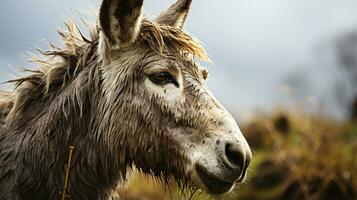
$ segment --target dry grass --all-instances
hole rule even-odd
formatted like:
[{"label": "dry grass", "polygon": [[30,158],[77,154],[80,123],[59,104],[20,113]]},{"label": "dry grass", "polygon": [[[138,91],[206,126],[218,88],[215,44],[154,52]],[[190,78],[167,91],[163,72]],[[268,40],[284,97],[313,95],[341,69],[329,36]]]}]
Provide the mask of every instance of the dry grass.
[{"label": "dry grass", "polygon": [[[253,145],[257,155],[249,184],[243,188],[239,199],[348,199],[352,199],[356,198],[357,190],[357,178],[355,173],[357,172],[357,160],[354,154],[357,152],[357,124],[352,122],[337,122],[323,117],[322,115],[313,117],[301,115],[276,114],[263,120],[257,120],[245,128],[247,140],[254,141]],[[285,130],[280,127],[287,127]]]}]

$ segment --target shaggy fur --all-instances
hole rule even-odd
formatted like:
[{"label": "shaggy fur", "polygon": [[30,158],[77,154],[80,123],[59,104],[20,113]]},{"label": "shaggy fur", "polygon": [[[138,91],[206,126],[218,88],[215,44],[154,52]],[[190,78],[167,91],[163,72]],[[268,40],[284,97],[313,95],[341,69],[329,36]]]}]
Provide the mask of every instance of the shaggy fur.
[{"label": "shaggy fur", "polygon": [[[85,39],[72,22],[67,23],[68,32],[60,32],[66,46],[63,50],[55,47],[53,51],[43,52],[45,60],[38,59],[34,60],[40,67],[35,70],[28,70],[30,75],[11,81],[17,86],[14,91],[1,94],[0,109],[0,199],[58,199],[64,183],[63,176],[68,153],[69,144],[75,146],[69,190],[72,199],[107,199],[112,196],[119,182],[125,179],[127,168],[135,164],[144,171],[153,173],[159,177],[163,171],[170,171],[177,179],[183,176],[183,166],[182,161],[176,159],[166,160],[170,157],[177,158],[180,153],[170,139],[163,136],[159,139],[165,141],[165,148],[155,137],[130,139],[129,133],[143,132],[142,130],[122,131],[117,129],[113,123],[108,123],[111,119],[111,114],[117,105],[108,105],[103,95],[102,73],[99,67],[101,62],[97,53],[98,49],[99,30],[92,31],[92,40]],[[143,20],[137,44],[144,45],[148,52],[153,51],[162,55],[181,55],[185,52],[195,55],[206,60],[206,54],[198,43],[182,31],[172,27],[156,24],[147,20]],[[146,154],[150,147],[167,150],[156,157],[155,166],[151,166]],[[134,123],[134,127],[142,122],[141,116],[128,116],[130,121],[120,123],[122,128],[131,128],[124,123]],[[117,103],[123,114],[132,108],[125,106],[128,99],[123,99]],[[143,142],[148,139],[153,146],[146,146]],[[151,127],[146,127],[145,132],[150,132]],[[171,161],[170,167],[166,164]],[[137,144],[141,149],[136,148]]]}]

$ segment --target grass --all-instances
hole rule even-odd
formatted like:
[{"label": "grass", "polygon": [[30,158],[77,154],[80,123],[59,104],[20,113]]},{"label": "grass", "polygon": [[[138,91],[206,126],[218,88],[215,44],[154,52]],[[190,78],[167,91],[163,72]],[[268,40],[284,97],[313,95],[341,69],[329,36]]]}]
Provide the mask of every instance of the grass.
[{"label": "grass", "polygon": [[357,178],[354,173],[357,172],[357,160],[354,154],[357,153],[357,138],[356,123],[350,122],[339,122],[319,116],[310,116],[286,114],[278,114],[258,120],[246,127],[247,139],[253,141],[253,149],[260,153],[264,154],[263,158],[257,160],[258,166],[253,172],[250,182],[241,192],[237,199],[350,199],[355,199],[357,192]]},{"label": "grass", "polygon": [[[308,199],[329,199],[350,200],[357,198],[357,122],[339,122],[327,118],[322,114],[312,116],[282,112],[260,117],[253,120],[242,128],[244,134],[253,149],[253,161],[251,165],[247,183],[240,186],[230,195],[230,199],[245,200],[259,199],[263,200],[278,199]],[[133,200],[137,199],[144,200],[177,199],[209,200],[214,198],[200,191],[191,196],[188,192],[181,192],[173,183],[166,187],[152,179],[141,174],[135,174],[125,190],[125,199]]]}]

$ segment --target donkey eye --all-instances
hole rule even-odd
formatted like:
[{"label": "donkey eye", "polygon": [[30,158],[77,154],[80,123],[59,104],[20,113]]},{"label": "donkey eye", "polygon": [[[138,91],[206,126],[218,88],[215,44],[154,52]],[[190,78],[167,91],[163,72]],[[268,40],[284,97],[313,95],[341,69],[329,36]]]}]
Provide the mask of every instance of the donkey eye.
[{"label": "donkey eye", "polygon": [[172,77],[170,73],[166,72],[158,72],[160,73],[151,74],[153,75],[149,76],[150,80],[154,83],[158,85],[164,85],[170,83],[174,84],[176,87],[180,87],[179,86],[176,80]]}]

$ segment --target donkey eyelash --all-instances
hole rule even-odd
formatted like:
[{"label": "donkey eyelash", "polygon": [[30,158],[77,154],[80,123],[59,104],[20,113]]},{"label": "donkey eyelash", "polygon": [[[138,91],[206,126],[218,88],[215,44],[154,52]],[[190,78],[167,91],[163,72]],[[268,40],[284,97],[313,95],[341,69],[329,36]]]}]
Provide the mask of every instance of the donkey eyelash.
[{"label": "donkey eyelash", "polygon": [[173,84],[177,87],[179,87],[179,85],[176,79],[168,72],[159,72],[151,75],[149,75],[149,78],[154,84],[159,85]]}]

